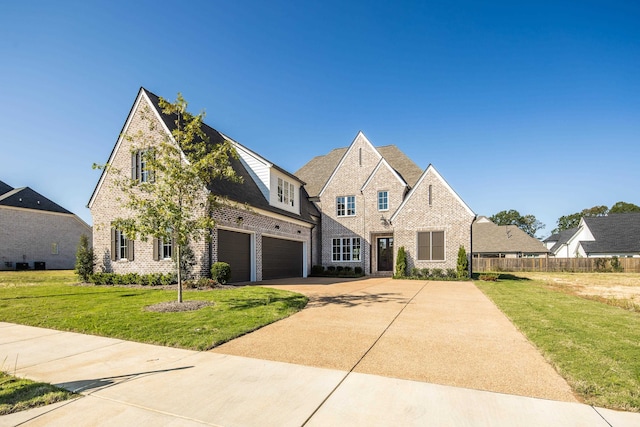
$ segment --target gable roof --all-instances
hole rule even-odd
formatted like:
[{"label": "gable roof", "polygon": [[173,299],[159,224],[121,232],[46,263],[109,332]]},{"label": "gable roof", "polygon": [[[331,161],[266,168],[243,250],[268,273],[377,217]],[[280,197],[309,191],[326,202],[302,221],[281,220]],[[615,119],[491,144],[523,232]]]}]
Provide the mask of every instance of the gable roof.
[{"label": "gable roof", "polygon": [[60,213],[71,214],[72,213],[49,199],[45,197],[28,187],[23,187],[21,188],[13,189],[0,195],[0,206],[6,206],[43,211]]},{"label": "gable roof", "polygon": [[[222,196],[240,204],[245,204],[277,214],[311,223],[315,222],[312,217],[320,215],[315,206],[309,200],[304,188],[301,189],[300,206],[300,215],[289,212],[270,205],[262,192],[241,160],[231,158],[230,162],[237,175],[243,177],[243,182],[237,183],[222,179],[218,179],[208,185],[208,190],[217,195]],[[164,125],[165,131],[170,134],[175,127],[175,122],[178,117],[174,114],[164,114],[160,105],[160,97],[142,87],[132,107],[121,134],[123,135],[137,103],[142,96],[146,97],[154,108],[157,115]],[[202,129],[209,139],[209,144],[213,146],[226,140],[231,142],[233,146],[240,146],[244,150],[261,159],[279,171],[294,179],[299,180],[296,176],[272,163],[203,122]],[[105,171],[103,169],[103,174],[91,197],[89,205],[94,198],[103,179]],[[111,161],[118,145],[116,143],[108,161]]]},{"label": "gable roof", "polygon": [[0,196],[14,189],[10,186],[2,181],[0,181]]},{"label": "gable roof", "polygon": [[[306,183],[306,189],[310,196],[318,196],[323,188],[334,172],[347,152],[349,147],[335,148],[326,155],[316,156],[300,168],[295,174],[297,176]],[[374,148],[409,186],[413,187],[423,173],[422,169],[418,166],[395,145],[388,145]]]},{"label": "gable roof", "polygon": [[542,242],[555,242],[555,244],[550,248],[550,252],[555,254],[560,248],[568,243],[571,239],[578,231],[578,226],[570,229],[564,230],[557,233],[553,234],[544,240]]},{"label": "gable roof", "polygon": [[430,164],[406,196],[396,211],[391,217],[390,220],[393,222],[418,189],[425,178],[429,174],[433,174],[442,182],[445,187],[472,217],[476,215],[471,209],[440,174],[435,168],[434,166]]},{"label": "gable roof", "polygon": [[473,253],[548,253],[549,251],[541,241],[530,236],[515,225],[497,225],[485,217],[480,217],[472,225]]},{"label": "gable roof", "polygon": [[594,217],[584,217],[583,220],[595,239],[595,241],[582,241],[580,242],[584,250],[587,254],[594,253],[617,253],[640,252],[640,213],[635,212],[631,213],[610,214],[606,216]]}]

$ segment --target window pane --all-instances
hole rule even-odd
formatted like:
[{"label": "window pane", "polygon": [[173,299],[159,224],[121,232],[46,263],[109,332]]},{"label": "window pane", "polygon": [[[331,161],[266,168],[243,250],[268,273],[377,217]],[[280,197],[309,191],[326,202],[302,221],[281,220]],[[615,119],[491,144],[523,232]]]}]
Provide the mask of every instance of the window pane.
[{"label": "window pane", "polygon": [[343,249],[342,260],[345,261],[350,261],[351,259],[351,247],[350,243],[351,239],[347,238],[343,238],[345,239],[342,239],[343,244],[342,251]]},{"label": "window pane", "polygon": [[378,194],[378,210],[388,210],[388,192],[386,191],[380,191]]},{"label": "window pane", "polygon": [[352,247],[353,245],[352,254],[352,260],[355,261],[359,261],[361,260],[360,255],[360,238],[353,238],[352,241]]},{"label": "window pane", "polygon": [[280,178],[278,178],[278,189],[277,187],[278,200],[279,202],[283,202],[283,180]]},{"label": "window pane", "polygon": [[445,260],[445,250],[444,231],[433,231],[432,234],[432,260]]},{"label": "window pane", "polygon": [[332,242],[332,260],[335,261],[340,261],[341,259],[341,252],[340,239],[333,239]]},{"label": "window pane", "polygon": [[349,196],[347,199],[347,215],[355,215],[355,196]]},{"label": "window pane", "polygon": [[295,202],[295,198],[294,196],[295,192],[295,188],[293,184],[290,184],[290,205],[293,206],[295,205],[294,200]]},{"label": "window pane", "polygon": [[337,205],[337,216],[344,216],[345,214],[345,197],[338,197],[336,207]]},{"label": "window pane", "polygon": [[418,232],[418,260],[430,260],[430,232]]}]

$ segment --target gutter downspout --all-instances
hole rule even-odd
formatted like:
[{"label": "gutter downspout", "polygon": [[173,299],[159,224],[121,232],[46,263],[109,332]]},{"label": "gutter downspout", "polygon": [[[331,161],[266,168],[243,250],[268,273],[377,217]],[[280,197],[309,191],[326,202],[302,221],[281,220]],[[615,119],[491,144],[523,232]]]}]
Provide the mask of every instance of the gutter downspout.
[{"label": "gutter downspout", "polygon": [[470,252],[469,259],[470,257],[469,268],[469,278],[471,279],[473,275],[473,231],[472,233],[473,228],[473,224],[476,222],[478,215],[476,214],[473,219],[470,228]]}]

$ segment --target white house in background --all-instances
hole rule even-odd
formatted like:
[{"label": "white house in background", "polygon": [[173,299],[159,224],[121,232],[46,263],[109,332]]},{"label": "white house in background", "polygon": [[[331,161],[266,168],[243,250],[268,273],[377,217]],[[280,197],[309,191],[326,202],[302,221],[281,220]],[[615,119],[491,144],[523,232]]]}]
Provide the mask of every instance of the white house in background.
[{"label": "white house in background", "polygon": [[544,241],[553,256],[557,258],[588,257],[640,257],[640,213],[623,213],[597,217],[583,217],[577,228],[569,229],[551,236]]}]

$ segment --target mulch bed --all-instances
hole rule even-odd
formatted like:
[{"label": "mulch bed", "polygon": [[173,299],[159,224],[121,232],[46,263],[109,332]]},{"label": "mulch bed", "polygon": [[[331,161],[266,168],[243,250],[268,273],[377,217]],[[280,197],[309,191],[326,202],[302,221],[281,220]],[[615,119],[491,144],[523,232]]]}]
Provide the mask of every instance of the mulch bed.
[{"label": "mulch bed", "polygon": [[213,305],[215,303],[208,301],[185,301],[181,302],[175,301],[170,301],[168,302],[164,302],[145,307],[145,311],[160,312],[176,312],[193,311],[198,310],[207,306]]}]

